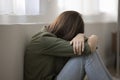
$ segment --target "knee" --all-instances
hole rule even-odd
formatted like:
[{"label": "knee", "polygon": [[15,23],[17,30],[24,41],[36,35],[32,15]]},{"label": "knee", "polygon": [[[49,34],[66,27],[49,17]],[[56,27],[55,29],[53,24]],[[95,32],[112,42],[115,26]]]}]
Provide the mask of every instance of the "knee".
[{"label": "knee", "polygon": [[76,64],[80,65],[78,64],[83,65],[85,64],[85,58],[81,56],[77,56],[79,57],[73,57],[68,60],[67,64],[73,64],[78,65]]}]

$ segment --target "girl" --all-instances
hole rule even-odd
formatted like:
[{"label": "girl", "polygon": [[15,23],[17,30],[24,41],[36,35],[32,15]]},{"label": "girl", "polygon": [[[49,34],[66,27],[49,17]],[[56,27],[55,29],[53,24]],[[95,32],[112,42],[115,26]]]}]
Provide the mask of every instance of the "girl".
[{"label": "girl", "polygon": [[111,76],[108,72],[101,60],[97,52],[96,53],[97,40],[97,36],[93,35],[91,36],[87,39],[84,35],[84,23],[80,13],[79,13],[75,11],[65,11],[59,16],[58,17],[53,23],[48,26],[43,30],[34,36],[33,36],[31,41],[26,50],[25,58],[24,71],[24,80],[83,80],[86,73],[89,80],[112,80]]}]

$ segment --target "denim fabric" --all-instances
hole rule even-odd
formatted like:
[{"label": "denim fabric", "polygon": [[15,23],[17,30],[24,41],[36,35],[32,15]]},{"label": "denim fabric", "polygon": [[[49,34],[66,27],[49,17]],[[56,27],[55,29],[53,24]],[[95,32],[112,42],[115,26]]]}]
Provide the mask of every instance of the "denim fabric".
[{"label": "denim fabric", "polygon": [[88,78],[88,80],[112,80],[112,78],[110,74],[107,70],[98,53],[96,52],[93,53],[87,56],[84,56],[74,57],[69,60],[59,74],[56,78],[58,80],[83,80],[86,74]]}]

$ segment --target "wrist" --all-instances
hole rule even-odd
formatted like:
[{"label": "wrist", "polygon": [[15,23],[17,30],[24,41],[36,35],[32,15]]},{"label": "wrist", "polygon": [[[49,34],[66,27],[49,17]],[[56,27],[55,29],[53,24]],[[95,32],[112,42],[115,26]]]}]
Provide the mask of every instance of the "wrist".
[{"label": "wrist", "polygon": [[75,36],[79,38],[84,38],[86,36],[84,34],[80,33]]}]

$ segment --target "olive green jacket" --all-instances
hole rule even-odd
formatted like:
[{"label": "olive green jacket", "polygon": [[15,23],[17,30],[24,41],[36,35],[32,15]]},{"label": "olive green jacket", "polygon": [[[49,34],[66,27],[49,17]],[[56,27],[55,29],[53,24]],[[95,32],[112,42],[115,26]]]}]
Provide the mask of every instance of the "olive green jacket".
[{"label": "olive green jacket", "polygon": [[[78,56],[80,55],[75,55],[73,51],[73,47],[70,44],[70,42],[56,37],[55,35],[46,31],[41,31],[43,32],[40,32],[34,36],[33,36],[31,41],[29,45],[27,47],[24,60],[24,80],[54,80],[55,78],[59,73],[69,59],[69,58],[77,56]],[[85,47],[83,55],[84,54],[88,54],[90,53],[90,49],[88,44],[87,43],[86,41],[85,43]]]}]

